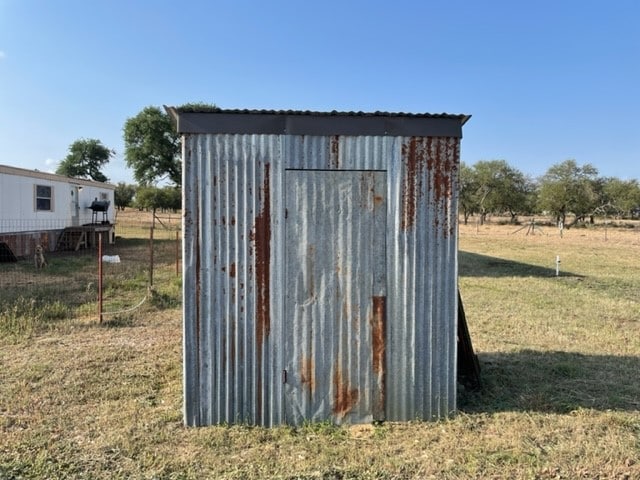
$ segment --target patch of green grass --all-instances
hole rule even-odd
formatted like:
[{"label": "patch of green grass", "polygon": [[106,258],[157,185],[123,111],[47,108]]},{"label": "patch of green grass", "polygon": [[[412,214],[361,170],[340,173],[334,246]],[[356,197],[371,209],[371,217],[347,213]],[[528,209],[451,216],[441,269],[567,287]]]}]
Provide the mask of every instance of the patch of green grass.
[{"label": "patch of green grass", "polygon": [[65,276],[72,275],[82,271],[88,268],[93,268],[97,262],[97,258],[93,255],[86,254],[86,253],[74,255],[65,251],[62,255],[58,256],[49,255],[49,265],[47,268],[47,274],[51,274]]},{"label": "patch of green grass", "polygon": [[0,308],[0,337],[15,339],[26,338],[34,333],[43,331],[58,322],[65,319],[69,316],[70,310],[66,304],[59,300],[50,301],[40,298],[26,298],[20,295],[12,302],[3,304]]},{"label": "patch of green grass", "polygon": [[108,276],[104,282],[103,285],[104,290],[107,294],[116,295],[121,292],[138,292],[145,289],[147,287],[149,278],[148,273],[144,272],[137,272],[130,276],[124,275],[116,275]]}]

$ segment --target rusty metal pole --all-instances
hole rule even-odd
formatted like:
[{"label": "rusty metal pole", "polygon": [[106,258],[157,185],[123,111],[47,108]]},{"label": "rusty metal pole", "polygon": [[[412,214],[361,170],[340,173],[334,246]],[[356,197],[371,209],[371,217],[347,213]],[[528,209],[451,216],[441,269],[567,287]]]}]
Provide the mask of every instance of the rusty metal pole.
[{"label": "rusty metal pole", "polygon": [[102,242],[102,232],[99,232],[98,235],[98,307],[99,323],[101,324],[103,321],[103,274],[102,255],[103,251]]},{"label": "rusty metal pole", "polygon": [[154,259],[154,251],[153,246],[154,230],[153,225],[150,229],[150,242],[149,246],[150,250],[150,257],[149,278],[149,286],[153,288],[153,281]]},{"label": "rusty metal pole", "polygon": [[176,261],[176,276],[179,276],[179,245],[179,233],[180,232],[176,231],[176,245],[175,249]]}]

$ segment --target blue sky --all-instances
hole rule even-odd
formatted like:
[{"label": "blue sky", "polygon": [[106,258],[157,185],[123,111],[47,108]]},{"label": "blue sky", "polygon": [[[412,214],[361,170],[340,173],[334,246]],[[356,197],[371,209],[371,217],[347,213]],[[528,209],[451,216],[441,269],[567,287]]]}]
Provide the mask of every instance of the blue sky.
[{"label": "blue sky", "polygon": [[533,178],[543,174],[549,166],[573,157],[579,164],[592,163],[603,176],[640,179],[640,4],[637,0],[445,1],[235,1],[0,0],[0,164],[50,171],[66,156],[69,144],[80,138],[97,138],[118,153],[104,171],[111,181],[133,183],[132,172],[125,167],[122,124],[147,105],[178,105],[189,102],[215,103],[223,108],[428,112],[472,114],[463,132],[462,160],[471,165],[479,160],[503,159]]}]

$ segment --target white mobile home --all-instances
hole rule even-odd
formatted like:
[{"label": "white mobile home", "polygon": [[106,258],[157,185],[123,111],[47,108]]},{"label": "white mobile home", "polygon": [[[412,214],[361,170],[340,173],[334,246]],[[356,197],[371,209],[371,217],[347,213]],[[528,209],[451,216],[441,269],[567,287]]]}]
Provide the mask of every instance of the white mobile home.
[{"label": "white mobile home", "polygon": [[6,243],[16,256],[31,255],[36,244],[42,244],[48,252],[55,250],[66,229],[76,229],[77,247],[89,246],[91,234],[99,230],[107,232],[111,241],[113,239],[115,214],[114,197],[115,185],[14,167],[0,165],[0,242]]}]

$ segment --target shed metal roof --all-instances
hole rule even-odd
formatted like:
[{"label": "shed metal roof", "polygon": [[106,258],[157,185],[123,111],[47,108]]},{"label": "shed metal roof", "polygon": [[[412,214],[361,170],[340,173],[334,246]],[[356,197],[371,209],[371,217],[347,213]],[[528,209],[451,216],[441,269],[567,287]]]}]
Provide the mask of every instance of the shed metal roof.
[{"label": "shed metal roof", "polygon": [[178,133],[185,134],[214,133],[219,134],[278,134],[301,135],[355,135],[378,136],[405,136],[462,137],[462,127],[469,119],[471,115],[440,113],[442,114],[390,112],[340,112],[336,111],[326,112],[283,110],[233,110],[212,108],[202,110],[187,108],[164,107],[175,119]]}]

